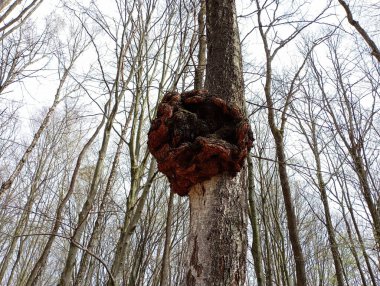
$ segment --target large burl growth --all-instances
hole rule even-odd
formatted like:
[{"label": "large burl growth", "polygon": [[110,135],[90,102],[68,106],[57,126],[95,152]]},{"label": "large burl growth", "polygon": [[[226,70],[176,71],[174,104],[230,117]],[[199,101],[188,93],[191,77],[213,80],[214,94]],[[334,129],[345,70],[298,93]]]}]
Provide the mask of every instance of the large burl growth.
[{"label": "large burl growth", "polygon": [[242,168],[244,161],[252,146],[253,138],[249,123],[238,107],[230,104],[218,97],[210,95],[204,89],[180,94],[175,92],[167,92],[158,107],[157,117],[152,122],[148,135],[148,147],[153,156],[157,159],[159,171],[163,173],[168,177],[172,191],[182,196],[187,195],[191,186],[209,179],[214,176],[226,172],[231,176],[235,176]]}]

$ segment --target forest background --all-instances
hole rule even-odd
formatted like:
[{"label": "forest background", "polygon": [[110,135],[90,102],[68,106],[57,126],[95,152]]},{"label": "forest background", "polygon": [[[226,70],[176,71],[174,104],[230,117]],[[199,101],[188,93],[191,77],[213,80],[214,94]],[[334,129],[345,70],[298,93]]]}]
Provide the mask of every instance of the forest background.
[{"label": "forest background", "polygon": [[[0,5],[0,259],[0,285],[83,285],[104,285],[109,282],[124,285],[180,285],[186,275],[186,251],[188,246],[189,214],[187,198],[172,195],[166,179],[156,171],[156,165],[147,149],[147,133],[158,103],[166,91],[194,90],[194,77],[203,73],[199,45],[204,39],[204,1],[189,0],[44,1],[2,1]],[[349,22],[341,1],[240,1],[237,5],[243,59],[246,104],[255,142],[248,161],[249,184],[248,193],[248,249],[246,285],[293,285],[296,278],[296,262],[289,233],[294,230],[288,221],[278,166],[284,163],[287,168],[296,229],[304,258],[308,285],[380,285],[380,172],[379,55],[379,1],[349,1],[349,7],[354,21]],[[280,132],[286,161],[278,161],[278,145],[273,136],[273,129]],[[269,120],[268,113],[272,113],[274,120]]]}]

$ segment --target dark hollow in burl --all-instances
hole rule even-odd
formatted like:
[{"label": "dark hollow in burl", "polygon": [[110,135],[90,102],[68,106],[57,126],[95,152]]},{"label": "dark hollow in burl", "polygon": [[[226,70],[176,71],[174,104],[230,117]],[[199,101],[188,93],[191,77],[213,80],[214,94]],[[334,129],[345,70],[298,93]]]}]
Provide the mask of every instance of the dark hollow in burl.
[{"label": "dark hollow in burl", "polygon": [[182,196],[187,195],[191,187],[222,173],[226,173],[231,176],[235,176],[241,169],[253,143],[253,135],[248,121],[238,107],[228,103],[221,98],[211,95],[205,89],[182,93],[170,92],[166,93],[158,107],[157,116],[152,122],[148,135],[148,149],[158,162],[158,170],[167,176],[171,186],[172,191]]}]

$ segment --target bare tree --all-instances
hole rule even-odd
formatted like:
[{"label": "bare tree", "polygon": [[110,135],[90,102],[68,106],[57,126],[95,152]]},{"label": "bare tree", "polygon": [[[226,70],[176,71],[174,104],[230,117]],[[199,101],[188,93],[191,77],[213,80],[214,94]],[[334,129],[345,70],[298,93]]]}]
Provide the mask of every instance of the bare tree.
[{"label": "bare tree", "polygon": [[[359,109],[360,105],[354,103],[355,91],[354,86],[346,85],[344,81],[342,62],[334,46],[331,42],[330,48],[332,59],[334,66],[334,74],[336,77],[336,87],[337,93],[341,99],[338,104],[342,113],[338,116],[337,112],[333,104],[334,100],[329,97],[325,87],[321,72],[313,62],[313,71],[316,77],[318,85],[322,94],[324,103],[338,136],[344,145],[349,155],[352,159],[352,165],[358,177],[362,194],[369,210],[373,225],[374,238],[378,248],[380,244],[380,216],[376,204],[379,195],[371,185],[371,179],[370,171],[366,165],[365,156],[366,151],[364,148],[365,138],[372,128],[372,121],[376,112],[376,100],[373,100],[369,111],[366,115]],[[343,130],[342,126],[345,126]]]},{"label": "bare tree", "polygon": [[73,41],[69,47],[72,50],[67,51],[67,59],[61,56],[65,54],[58,50],[57,59],[59,67],[58,69],[59,81],[58,87],[55,93],[53,102],[39,128],[34,135],[32,140],[24,152],[21,158],[12,172],[8,179],[2,182],[0,189],[0,196],[4,195],[4,192],[11,188],[14,181],[20,173],[37,143],[48,123],[60,101],[62,100],[62,90],[64,89],[64,85],[69,77],[71,69],[72,69],[76,61],[84,51],[88,43],[84,43],[82,37],[83,35],[80,33],[75,34],[74,31],[74,37],[69,41]]},{"label": "bare tree", "polygon": [[378,47],[374,41],[367,32],[358,21],[354,19],[352,12],[348,4],[343,0],[338,0],[338,1],[344,9],[346,13],[348,22],[354,27],[371,49],[372,50],[371,54],[376,58],[379,63],[380,61],[380,51]]},{"label": "bare tree", "polygon": [[43,1],[44,0],[34,0],[30,1],[26,0],[21,1],[19,0],[5,0],[0,3],[0,41],[2,41],[9,35],[13,32],[20,28],[27,20]]},{"label": "bare tree", "polygon": [[[189,263],[189,268],[186,279],[186,285],[244,285],[246,272],[246,253],[247,247],[246,224],[246,212],[247,208],[245,186],[246,177],[244,168],[238,176],[231,178],[226,173],[194,186],[189,192],[190,208],[190,230],[188,255]],[[210,94],[214,94],[228,102],[232,102],[244,110],[244,97],[242,67],[239,34],[237,23],[235,1],[206,1],[207,45],[208,49],[207,58],[205,87]]]},{"label": "bare tree", "polygon": [[[352,26],[336,17],[334,9],[322,11],[320,2],[290,1],[165,0],[63,1],[0,1],[0,85],[0,184],[10,182],[10,188],[0,194],[0,285],[153,285],[309,285],[378,285],[380,271],[376,217],[379,211],[380,133],[379,98],[380,74],[375,56],[366,52],[370,44],[362,40],[360,33],[346,33]],[[169,189],[176,181],[159,173],[162,165],[149,154],[150,128],[163,111],[161,103],[178,99],[179,91],[183,105],[187,99],[206,102],[199,111],[192,104],[183,116],[212,124],[218,119],[223,126],[215,133],[197,136],[204,125],[191,129],[183,124],[176,134],[168,133],[172,139],[188,133],[191,138],[185,145],[207,137],[210,157],[190,154],[183,160],[178,160],[170,167],[181,172],[184,161],[193,168],[193,161],[200,160],[194,171],[204,176],[201,164],[220,170],[218,165],[208,164],[229,156],[220,140],[240,133],[240,129],[225,124],[224,107],[238,114],[244,128],[252,127],[255,140],[246,167],[235,177],[232,171],[210,176],[188,188],[188,196],[178,196]],[[50,106],[41,109],[28,102],[40,95],[40,90],[52,95]],[[376,23],[364,19],[361,12],[360,25],[376,45]],[[182,120],[176,113],[181,107],[172,110],[176,120],[166,119],[169,127]],[[363,5],[362,12],[372,12],[377,5]],[[221,109],[216,113],[210,101],[220,103]],[[179,185],[177,191],[183,187],[180,173],[175,173]],[[360,15],[350,4],[353,21]],[[46,20],[40,15],[50,13]]]},{"label": "bare tree", "polygon": [[[323,133],[324,127],[317,121],[324,121],[320,119],[322,110],[313,105],[317,100],[315,97],[315,90],[313,90],[312,85],[306,83],[301,89],[303,94],[305,95],[305,102],[302,106],[302,110],[306,105],[306,111],[307,115],[300,117],[295,110],[295,113],[300,129],[301,134],[304,135],[306,141],[313,155],[315,162],[315,173],[316,179],[312,181],[318,189],[323,206],[327,231],[330,244],[330,248],[334,263],[336,273],[337,285],[342,286],[344,285],[343,269],[342,270],[341,259],[338,248],[338,244],[332,219],[328,196],[326,188],[327,183],[323,176],[321,157],[322,150],[324,149],[324,145],[329,143],[320,143],[317,135]],[[332,180],[331,176],[326,181]],[[297,111],[300,113],[303,111]]]}]

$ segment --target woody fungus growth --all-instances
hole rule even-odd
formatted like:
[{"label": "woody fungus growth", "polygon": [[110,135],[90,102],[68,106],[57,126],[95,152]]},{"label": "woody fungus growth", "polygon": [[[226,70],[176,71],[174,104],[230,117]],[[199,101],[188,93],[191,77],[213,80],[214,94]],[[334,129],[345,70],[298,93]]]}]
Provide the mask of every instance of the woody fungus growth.
[{"label": "woody fungus growth", "polygon": [[167,176],[171,186],[172,191],[182,196],[187,195],[191,187],[212,177],[225,172],[234,177],[242,168],[244,161],[252,146],[253,138],[249,123],[238,107],[230,104],[218,97],[210,95],[204,89],[180,94],[175,92],[167,92],[158,107],[157,117],[152,122],[148,135],[148,149],[158,161],[158,170]]}]

